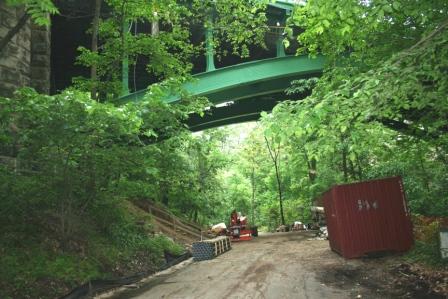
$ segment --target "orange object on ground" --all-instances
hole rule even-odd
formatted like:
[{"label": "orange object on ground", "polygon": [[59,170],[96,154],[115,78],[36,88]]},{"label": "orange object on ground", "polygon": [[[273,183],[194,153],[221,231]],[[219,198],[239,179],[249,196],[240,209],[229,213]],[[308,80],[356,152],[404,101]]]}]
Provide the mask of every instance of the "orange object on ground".
[{"label": "orange object on ground", "polygon": [[232,241],[240,241],[251,240],[253,235],[254,236],[258,236],[258,232],[256,227],[250,228],[247,222],[247,217],[242,215],[235,210],[233,211],[232,211],[230,219],[229,232]]}]

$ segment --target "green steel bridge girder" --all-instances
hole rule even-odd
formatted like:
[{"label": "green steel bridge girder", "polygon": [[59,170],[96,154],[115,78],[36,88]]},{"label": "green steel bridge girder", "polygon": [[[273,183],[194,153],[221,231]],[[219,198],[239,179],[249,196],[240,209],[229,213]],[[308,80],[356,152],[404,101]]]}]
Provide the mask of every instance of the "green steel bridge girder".
[{"label": "green steel bridge girder", "polygon": [[[210,41],[212,34],[212,28],[208,28],[206,32],[208,48],[207,54],[207,72],[195,74],[192,81],[183,84],[182,90],[191,95],[207,97],[210,102],[215,105],[232,102],[221,107],[213,107],[206,111],[206,116],[191,115],[187,123],[192,131],[197,131],[229,124],[259,119],[261,111],[270,111],[278,102],[287,98],[284,91],[289,87],[292,80],[320,76],[324,68],[325,60],[323,56],[312,58],[306,55],[298,56],[285,56],[281,35],[277,41],[277,57],[245,63],[235,65],[218,69],[214,67],[212,50]],[[291,12],[295,4],[293,0],[280,0],[270,4],[272,17],[277,18],[281,24]],[[147,93],[147,89],[123,96],[117,100],[116,104],[123,104],[133,101],[141,101]],[[181,101],[180,93],[166,96],[165,101],[172,104]],[[127,93],[126,84],[124,84],[124,92]],[[123,66],[123,72],[127,73],[127,69]],[[127,75],[122,80],[127,81]]]},{"label": "green steel bridge girder", "polygon": [[[255,98],[265,95],[279,94],[289,87],[292,80],[316,76],[320,76],[324,67],[325,60],[323,56],[319,56],[315,58],[311,58],[307,55],[291,56],[279,57],[255,61],[231,66],[193,75],[194,81],[185,83],[182,87],[188,94],[207,97],[211,103],[216,104],[232,101],[237,101]],[[122,104],[132,101],[138,101],[142,100],[147,90],[142,90],[119,98],[117,103]],[[180,100],[180,95],[171,95],[166,98],[166,103],[174,103]]]},{"label": "green steel bridge girder", "polygon": [[[190,115],[187,123],[189,130],[194,132],[227,125],[258,120],[262,111],[268,112],[272,110],[279,101],[279,99],[285,99],[284,95],[282,93],[278,94],[273,94],[269,96],[262,96],[232,103],[229,103],[223,106],[217,107],[211,107],[205,111],[204,115],[202,116],[196,114]],[[308,95],[306,94],[301,94],[300,97],[295,99],[300,99]]]}]

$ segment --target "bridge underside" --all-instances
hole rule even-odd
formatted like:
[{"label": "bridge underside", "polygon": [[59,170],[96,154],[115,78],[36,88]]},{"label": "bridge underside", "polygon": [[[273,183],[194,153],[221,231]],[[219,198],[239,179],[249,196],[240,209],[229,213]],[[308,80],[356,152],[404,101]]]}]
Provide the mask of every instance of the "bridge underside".
[{"label": "bridge underside", "polygon": [[[192,115],[187,123],[192,131],[198,131],[230,124],[256,120],[260,117],[261,111],[270,111],[280,101],[292,98],[283,92],[289,87],[292,80],[303,79],[321,75],[324,64],[324,58],[320,56],[316,58],[310,58],[306,55],[301,56],[288,56],[262,60],[236,65],[194,75],[195,81],[184,84],[183,89],[192,95],[207,97],[210,102],[215,105],[230,102],[234,102],[220,107],[213,107],[206,111],[205,116]],[[142,100],[147,91],[143,90],[118,99],[120,103]],[[178,95],[168,95],[165,101],[174,104],[182,99]]]},{"label": "bridge underside", "polygon": [[[196,114],[190,116],[189,120],[187,122],[190,130],[194,132],[227,125],[258,120],[262,111],[270,112],[278,102],[270,97],[260,97],[236,102],[219,107],[212,107],[206,111],[204,116],[200,116]],[[281,94],[279,94],[279,98],[281,98]]]},{"label": "bridge underside", "polygon": [[188,119],[187,124],[190,130],[194,132],[222,126],[258,120],[262,111],[269,112],[280,102],[286,100],[301,100],[309,94],[303,94],[294,97],[288,96],[282,92],[247,99],[229,103],[219,107],[212,107],[202,116],[193,113]]}]

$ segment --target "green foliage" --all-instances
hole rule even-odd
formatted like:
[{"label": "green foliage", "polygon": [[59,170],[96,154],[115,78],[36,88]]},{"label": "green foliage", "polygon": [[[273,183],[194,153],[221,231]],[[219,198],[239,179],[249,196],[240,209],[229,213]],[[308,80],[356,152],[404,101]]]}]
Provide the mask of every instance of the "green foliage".
[{"label": "green foliage", "polygon": [[[6,289],[19,297],[34,292],[43,279],[62,282],[60,286],[51,291],[58,295],[69,290],[63,288],[111,273],[116,265],[141,255],[146,264],[160,264],[164,249],[178,254],[182,248],[162,237],[150,238],[151,227],[135,225],[139,219],[132,215],[127,199],[146,198],[158,189],[161,178],[156,154],[161,152],[169,141],[177,146],[175,137],[159,144],[154,143],[159,137],[182,136],[185,129],[181,121],[191,111],[199,109],[200,104],[194,101],[174,106],[167,105],[155,97],[148,96],[142,104],[137,105],[131,104],[121,107],[96,102],[80,91],[70,91],[54,96],[40,95],[30,89],[24,89],[17,93],[14,99],[0,98],[0,124],[1,154],[5,161],[0,168],[0,199],[1,203],[0,222],[2,229],[0,237],[1,267]],[[54,294],[47,290],[46,294],[36,293],[36,297],[46,298]],[[152,144],[148,144],[148,138],[152,138]],[[7,276],[15,271],[17,275]],[[44,273],[52,273],[44,278]]]},{"label": "green foliage", "polygon": [[[178,78],[179,80],[188,75],[191,68],[190,60],[195,51],[189,40],[189,35],[187,19],[192,14],[184,5],[180,5],[175,1],[165,1],[158,3],[140,0],[130,1],[106,1],[111,11],[107,18],[100,20],[98,37],[100,47],[98,52],[84,47],[79,47],[80,54],[78,58],[78,64],[96,68],[98,78],[94,81],[77,78],[76,87],[89,91],[95,87],[102,100],[111,100],[122,94],[121,85],[121,73],[123,60],[127,60],[131,66],[146,59],[148,61],[147,70],[157,81],[170,78]],[[140,32],[135,31],[138,25],[144,22],[158,22],[162,30],[156,34]]]},{"label": "green foliage", "polygon": [[[81,283],[91,279],[102,277],[98,263],[94,260],[90,259],[81,259],[77,256],[73,254],[67,254],[53,255],[47,251],[37,247],[32,247],[25,250],[11,252],[3,254],[0,260],[1,267],[0,274],[2,290],[7,289],[18,297],[32,296],[35,298],[47,298],[51,296],[55,296],[64,290],[64,285],[76,286],[76,283]],[[53,283],[40,290],[34,287],[35,284],[44,284],[49,281],[58,282],[60,285]],[[1,292],[2,297],[7,295]],[[7,286],[8,282],[11,285]]]},{"label": "green foliage", "polygon": [[214,50],[219,54],[224,56],[228,54],[220,45],[225,44],[231,45],[232,54],[244,57],[249,57],[249,45],[259,45],[265,48],[264,36],[267,31],[267,20],[265,11],[269,1],[263,0],[252,0],[248,1],[236,0],[194,0],[192,6],[195,17],[194,22],[207,28],[213,28],[215,34],[213,42]]},{"label": "green foliage", "polygon": [[[403,177],[410,207],[413,212],[432,215],[448,215],[446,189],[447,141],[447,65],[447,8],[445,3],[437,2],[400,1],[388,2],[380,1],[351,3],[342,1],[309,1],[304,5],[297,8],[288,23],[302,28],[297,38],[303,49],[312,54],[324,53],[329,59],[329,64],[323,76],[318,80],[314,78],[293,81],[288,94],[312,92],[311,96],[299,102],[285,102],[275,107],[272,115],[262,114],[262,134],[254,134],[247,142],[249,155],[261,157],[262,146],[253,140],[263,141],[263,134],[284,145],[280,176],[285,194],[285,211],[287,222],[298,219],[307,221],[309,216],[308,208],[321,193],[334,184],[382,177],[399,175]],[[242,172],[247,180],[239,179],[246,185],[252,181],[251,177],[256,177],[256,201],[253,214],[259,213],[258,224],[273,230],[278,223],[278,206],[275,202],[275,174],[269,164],[269,156],[264,152],[264,160],[255,161],[250,158],[236,159],[236,170],[225,170],[237,177]],[[245,198],[247,208],[252,196],[249,189],[240,196]],[[229,181],[228,189],[239,190],[241,186]],[[255,169],[257,174],[253,176],[250,169]],[[235,202],[230,195],[227,200]]]},{"label": "green foliage", "polygon": [[301,178],[295,181],[287,189],[294,190],[309,201],[332,184],[401,174],[404,180],[411,209],[417,213],[436,215],[448,215],[444,170],[447,164],[447,108],[446,97],[447,75],[447,26],[448,10],[446,4],[438,1],[388,1],[351,2],[343,1],[308,1],[303,5],[297,7],[289,20],[288,32],[292,32],[292,27],[298,26],[302,29],[297,37],[303,51],[313,54],[324,53],[329,60],[326,71],[319,80],[295,80],[287,93],[303,93],[313,87],[312,95],[300,102],[285,102],[274,109],[272,116],[264,115],[263,127],[287,144],[290,158],[288,164]]},{"label": "green foliage", "polygon": [[295,80],[291,81],[291,87],[289,87],[286,91],[287,95],[296,94],[300,94],[313,89],[317,83],[319,78],[313,77],[312,78]]},{"label": "green foliage", "polygon": [[411,262],[416,262],[425,264],[434,267],[442,267],[448,265],[448,263],[440,258],[440,246],[436,239],[430,243],[423,242],[416,240],[414,246],[411,251],[406,255],[405,259]]},{"label": "green foliage", "polygon": [[[163,236],[158,236],[149,238],[140,236],[137,248],[129,248],[126,244],[130,242],[135,242],[136,235],[132,234],[122,237],[126,242],[117,244],[101,237],[91,229],[86,232],[91,234],[88,239],[88,245],[82,248],[83,252],[62,252],[51,247],[48,243],[40,244],[33,240],[25,241],[26,248],[20,250],[16,247],[0,243],[2,254],[0,258],[0,279],[0,295],[4,298],[11,294],[15,298],[31,297],[36,298],[49,298],[58,297],[62,294],[67,293],[73,288],[93,279],[106,279],[124,275],[122,271],[113,273],[117,268],[122,269],[130,268],[127,264],[134,262],[136,258],[146,266],[145,270],[155,269],[164,263],[163,256],[165,250],[177,256],[184,252],[184,248]],[[51,240],[51,236],[45,235],[46,240]]]},{"label": "green foliage", "polygon": [[[240,135],[248,130],[252,130],[242,143],[232,141],[232,137],[228,137],[227,146],[230,152],[224,151],[229,159],[226,167],[217,172],[219,186],[217,191],[220,203],[220,213],[212,219],[212,223],[227,222],[231,211],[235,209],[248,216],[251,224],[256,225],[265,230],[275,230],[281,222],[279,203],[278,182],[275,167],[272,161],[264,139],[263,127],[256,127],[242,125],[240,129],[234,129],[234,134]],[[297,188],[297,176],[289,150],[282,145],[282,153],[279,157],[278,161],[280,180],[283,197],[285,224],[291,223],[296,220],[309,220],[309,209],[310,203],[309,198],[303,195],[303,190]],[[271,127],[271,136],[278,135]]]},{"label": "green foliage", "polygon": [[368,1],[323,1],[313,0],[307,1],[305,6],[298,6],[290,19],[290,24],[305,29],[297,38],[303,48],[313,54],[321,52],[334,58],[347,51],[352,51],[357,56],[365,60],[376,60],[386,58],[398,50],[406,48],[417,42],[422,33],[434,30],[438,24],[446,18],[448,8],[445,1],[416,1],[402,0],[386,1],[382,0]]},{"label": "green foliage", "polygon": [[[89,67],[95,67],[98,76],[95,80],[83,78],[76,78],[74,82],[77,88],[88,91],[95,89],[102,101],[111,100],[122,94],[121,85],[122,62],[127,61],[131,67],[143,61],[148,61],[146,69],[151,77],[151,81],[173,80],[179,83],[189,79],[192,66],[191,60],[196,56],[205,54],[205,42],[195,46],[191,40],[191,28],[213,27],[216,33],[213,43],[215,51],[219,51],[221,43],[228,44],[232,49],[232,53],[245,57],[249,55],[249,45],[256,44],[264,46],[264,34],[267,28],[265,15],[266,1],[243,1],[239,0],[213,1],[176,1],[172,0],[158,2],[141,0],[125,1],[106,0],[111,12],[100,20],[98,37],[100,46],[98,51],[94,51],[85,47],[79,47],[80,54],[76,63]],[[158,24],[159,31],[153,33],[138,29],[142,23],[149,23]]]}]

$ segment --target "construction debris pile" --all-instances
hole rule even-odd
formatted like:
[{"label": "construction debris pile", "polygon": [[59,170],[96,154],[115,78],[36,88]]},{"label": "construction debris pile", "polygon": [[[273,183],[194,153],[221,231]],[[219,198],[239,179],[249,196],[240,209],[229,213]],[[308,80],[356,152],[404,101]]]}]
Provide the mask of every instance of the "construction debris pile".
[{"label": "construction debris pile", "polygon": [[317,237],[324,239],[328,239],[328,233],[327,226],[322,226],[324,227],[320,227],[317,233]]},{"label": "construction debris pile", "polygon": [[216,236],[225,235],[226,235],[227,231],[227,227],[225,223],[218,223],[220,224],[213,225],[210,230],[210,234],[211,233]]},{"label": "construction debris pile", "polygon": [[317,230],[315,237],[307,239],[310,240],[328,240],[328,231],[326,226],[322,226],[324,227],[320,227],[319,230]]}]

